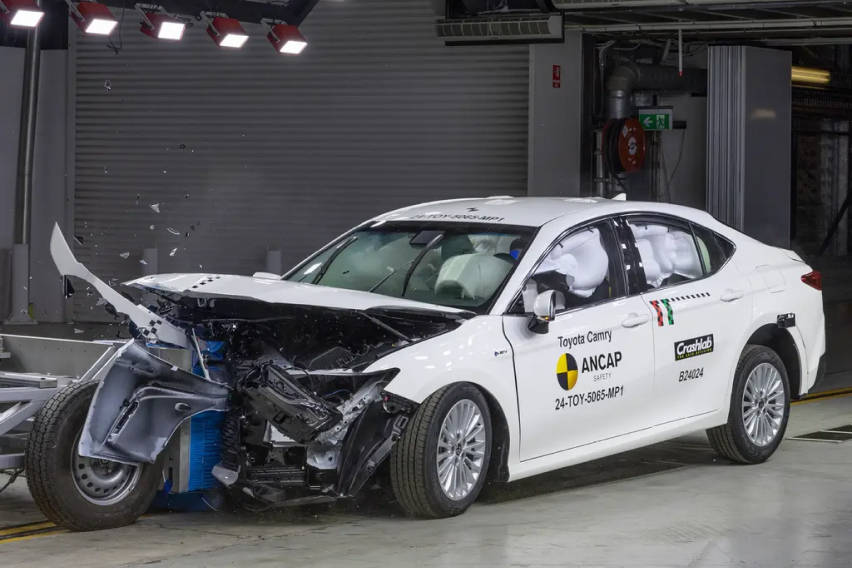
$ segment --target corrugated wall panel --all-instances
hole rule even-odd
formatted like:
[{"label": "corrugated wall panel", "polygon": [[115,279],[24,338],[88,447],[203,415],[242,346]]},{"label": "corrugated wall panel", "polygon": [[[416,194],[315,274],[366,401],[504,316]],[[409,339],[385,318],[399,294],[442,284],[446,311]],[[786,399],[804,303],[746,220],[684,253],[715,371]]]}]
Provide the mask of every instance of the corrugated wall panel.
[{"label": "corrugated wall panel", "polygon": [[[406,0],[322,1],[301,27],[312,44],[299,58],[276,55],[258,27],[247,27],[252,36],[243,51],[218,49],[197,25],[178,43],[157,42],[139,33],[135,14],[127,10],[117,53],[106,48],[103,38],[76,37],[76,158],[75,231],[82,244],[74,245],[81,261],[106,278],[124,279],[140,275],[143,248],[159,248],[159,272],[198,270],[243,273],[263,270],[267,250],[281,249],[285,268],[358,221],[385,210],[425,200],[525,192],[527,152],[528,52],[525,46],[445,47],[434,35],[432,12],[427,2]],[[85,295],[77,294],[77,319],[102,318]],[[160,214],[150,208],[159,202]]]},{"label": "corrugated wall panel", "polygon": [[745,46],[711,46],[708,51],[708,76],[707,199],[707,210],[718,219],[738,229],[743,230],[744,217],[743,198],[745,188],[744,161],[745,145],[745,130],[743,116],[746,103],[745,82]]}]

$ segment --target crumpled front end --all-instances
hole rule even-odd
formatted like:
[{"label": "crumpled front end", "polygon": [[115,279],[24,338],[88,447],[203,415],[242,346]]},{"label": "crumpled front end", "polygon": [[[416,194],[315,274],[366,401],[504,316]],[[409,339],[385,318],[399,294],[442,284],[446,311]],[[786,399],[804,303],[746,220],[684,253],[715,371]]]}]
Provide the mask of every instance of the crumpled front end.
[{"label": "crumpled front end", "polygon": [[[210,411],[223,413],[218,441],[220,459],[211,472],[220,483],[265,506],[354,495],[381,465],[403,432],[417,404],[384,392],[398,369],[367,373],[365,369],[386,355],[458,327],[468,315],[404,304],[377,306],[372,295],[358,294],[359,309],[345,309],[338,297],[332,306],[262,299],[246,294],[213,293],[193,287],[181,290],[153,287],[145,291],[155,296],[155,309],[135,304],[106,285],[76,261],[59,233],[52,240],[52,250],[61,273],[85,279],[119,312],[126,315],[136,336],[99,369],[94,379],[101,382],[89,411],[79,447],[80,455],[132,464],[155,462],[184,422]],[[164,346],[191,356],[176,365],[160,351]],[[278,285],[273,281],[251,284],[264,290]],[[311,288],[298,287],[299,298],[310,297]],[[288,285],[281,289],[286,296],[294,289]],[[317,297],[329,297],[325,289]]]}]

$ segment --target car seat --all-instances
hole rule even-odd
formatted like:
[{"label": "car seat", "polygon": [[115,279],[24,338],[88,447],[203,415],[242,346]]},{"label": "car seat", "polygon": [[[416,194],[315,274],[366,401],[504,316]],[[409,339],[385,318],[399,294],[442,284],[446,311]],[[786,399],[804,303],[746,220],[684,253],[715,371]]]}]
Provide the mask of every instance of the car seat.
[{"label": "car seat", "polygon": [[441,296],[449,296],[460,299],[483,300],[490,298],[500,285],[512,267],[511,263],[487,253],[458,254],[449,258],[441,266],[435,286],[435,294]]}]

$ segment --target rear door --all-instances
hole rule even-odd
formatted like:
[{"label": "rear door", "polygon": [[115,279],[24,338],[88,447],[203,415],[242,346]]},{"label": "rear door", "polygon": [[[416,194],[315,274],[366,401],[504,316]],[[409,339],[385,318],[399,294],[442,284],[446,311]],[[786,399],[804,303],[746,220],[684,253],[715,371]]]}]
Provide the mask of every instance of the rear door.
[{"label": "rear door", "polygon": [[[504,316],[504,331],[513,348],[521,426],[520,455],[524,461],[608,439],[647,427],[652,418],[649,408],[652,392],[652,367],[651,320],[641,296],[628,297],[625,274],[626,262],[610,221],[604,220],[572,231],[556,241],[529,279],[510,313]],[[545,334],[534,333],[528,326],[535,296],[547,290],[555,290],[559,299],[557,316]]]},{"label": "rear door", "polygon": [[654,363],[654,405],[657,424],[700,415],[717,410],[726,402],[725,393],[731,380],[730,369],[742,346],[738,345],[740,335],[750,316],[749,296],[744,289],[745,284],[734,266],[725,264],[734,247],[711,231],[674,217],[635,215],[626,218],[640,262],[642,279],[631,284],[641,288],[641,296],[652,316]]}]

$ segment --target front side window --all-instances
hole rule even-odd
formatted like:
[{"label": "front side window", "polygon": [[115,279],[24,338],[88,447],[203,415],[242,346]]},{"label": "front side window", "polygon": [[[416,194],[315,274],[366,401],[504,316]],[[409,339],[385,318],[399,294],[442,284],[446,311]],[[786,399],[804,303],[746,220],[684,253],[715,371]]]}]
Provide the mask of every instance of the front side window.
[{"label": "front side window", "polygon": [[355,231],[342,241],[319,252],[287,276],[287,280],[362,291],[482,312],[486,311],[530,243],[534,229],[519,227],[447,224],[423,224],[397,223],[379,225]]},{"label": "front side window", "polygon": [[704,274],[701,260],[689,225],[659,220],[628,219],[628,223],[634,238],[644,272],[647,290],[652,290],[701,278]]},{"label": "front side window", "polygon": [[575,231],[558,241],[536,269],[526,284],[519,299],[520,304],[513,307],[513,312],[531,312],[536,296],[541,293],[550,290],[556,291],[557,311],[563,311],[594,304],[624,295],[621,264],[610,225],[605,221]]}]

